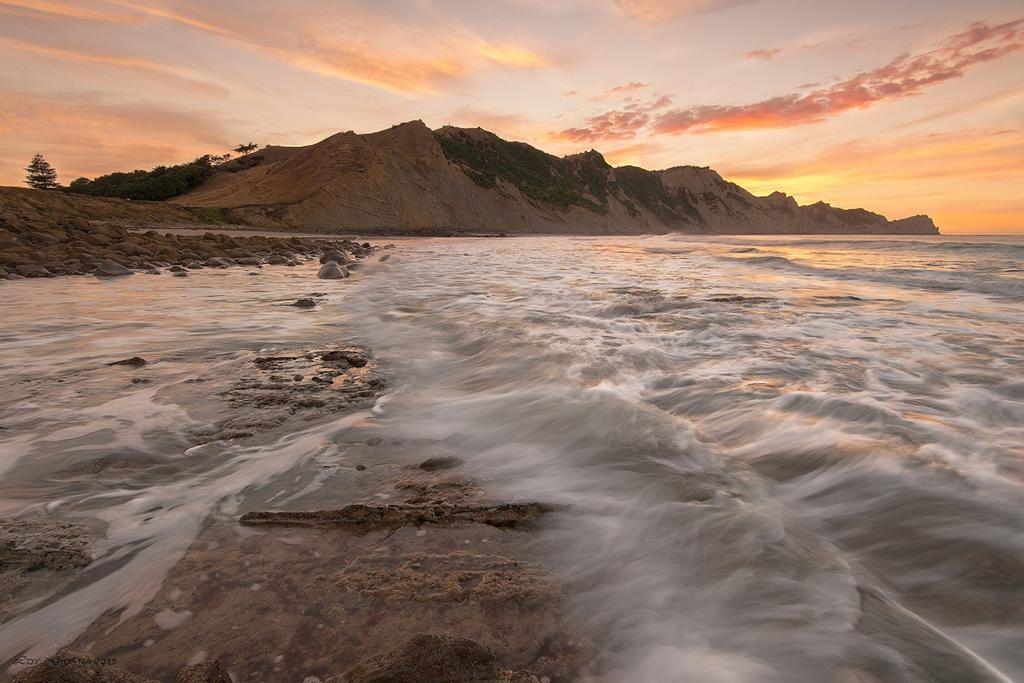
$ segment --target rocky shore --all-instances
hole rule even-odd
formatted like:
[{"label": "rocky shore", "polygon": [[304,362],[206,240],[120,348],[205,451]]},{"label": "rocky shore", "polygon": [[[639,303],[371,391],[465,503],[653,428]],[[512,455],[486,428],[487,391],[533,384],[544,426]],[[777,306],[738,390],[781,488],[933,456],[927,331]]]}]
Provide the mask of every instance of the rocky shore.
[{"label": "rocky shore", "polygon": [[368,243],[359,243],[345,239],[316,239],[297,237],[238,236],[213,232],[198,234],[168,234],[156,230],[132,231],[118,225],[90,222],[76,217],[63,217],[47,222],[3,220],[0,224],[0,280],[75,275],[93,275],[101,277],[117,277],[139,272],[155,274],[167,268],[179,276],[186,276],[189,270],[237,266],[256,267],[267,265],[294,266],[307,259],[327,256],[324,264],[335,262],[339,266],[326,268],[319,276],[329,279],[347,277],[347,265],[370,254],[375,249]]},{"label": "rocky shore", "polygon": [[[332,435],[327,430],[309,460],[261,488],[248,491],[240,508],[228,514],[214,512],[140,612],[124,617],[117,610],[104,613],[82,633],[52,653],[22,655],[6,663],[15,683],[66,681],[209,683],[293,680],[309,683],[416,683],[424,681],[529,683],[586,680],[597,666],[596,650],[572,615],[562,582],[528,552],[529,540],[557,509],[541,501],[497,499],[441,441],[397,438],[366,418]],[[101,375],[126,391],[155,387],[158,400],[185,406],[203,421],[184,431],[189,455],[183,465],[193,474],[223,466],[223,444],[250,448],[369,411],[395,382],[369,347],[337,342],[328,346],[292,346],[243,356],[212,371],[166,381],[172,359],[151,355],[111,359],[95,368],[59,377],[66,385],[93,382]],[[100,551],[109,532],[88,520],[38,512],[4,520],[0,526],[0,621],[15,624],[27,604],[44,605],[85,585],[108,567]],[[63,478],[87,477],[102,488],[115,488],[127,481],[152,481],[154,466],[168,476],[177,464],[142,461],[112,451],[99,459],[76,459],[57,475]],[[337,255],[327,252],[321,258],[336,264]]]}]

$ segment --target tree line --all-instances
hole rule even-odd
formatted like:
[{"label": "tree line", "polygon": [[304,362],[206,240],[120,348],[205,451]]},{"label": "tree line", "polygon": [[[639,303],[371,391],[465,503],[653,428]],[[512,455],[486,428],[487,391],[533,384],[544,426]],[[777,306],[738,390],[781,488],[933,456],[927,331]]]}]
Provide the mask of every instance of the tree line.
[{"label": "tree line", "polygon": [[[36,153],[25,168],[26,174],[25,183],[33,189],[48,190],[63,190],[81,194],[149,200],[163,200],[182,194],[202,183],[211,175],[216,167],[222,166],[233,159],[233,155],[229,152],[221,155],[207,154],[187,163],[170,166],[158,166],[149,171],[116,172],[91,179],[83,177],[74,180],[65,188],[60,186],[57,172],[42,154]],[[235,160],[238,171],[255,165],[263,159],[258,155],[250,155],[260,146],[252,141],[235,146],[231,151],[241,155]]]}]

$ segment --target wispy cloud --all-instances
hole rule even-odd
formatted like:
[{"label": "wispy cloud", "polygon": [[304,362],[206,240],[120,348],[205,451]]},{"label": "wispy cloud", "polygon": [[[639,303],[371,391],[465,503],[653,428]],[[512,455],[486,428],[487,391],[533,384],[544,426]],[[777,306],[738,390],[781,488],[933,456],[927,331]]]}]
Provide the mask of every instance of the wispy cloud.
[{"label": "wispy cloud", "polygon": [[648,87],[648,84],[640,82],[635,81],[613,87],[596,96],[595,99],[613,99],[621,96],[634,94]]},{"label": "wispy cloud", "polygon": [[754,2],[756,0],[613,0],[618,8],[629,17],[650,24],[658,24],[675,19],[685,15],[711,11]]},{"label": "wispy cloud", "polygon": [[600,140],[621,140],[633,137],[642,132],[672,134],[698,134],[724,131],[784,128],[817,123],[856,109],[865,109],[881,103],[919,94],[938,84],[963,77],[972,67],[1000,59],[1024,48],[1024,19],[995,25],[979,22],[943,40],[933,49],[922,53],[901,55],[882,67],[859,73],[826,86],[807,85],[811,91],[787,94],[744,105],[703,105],[652,113],[668,105],[663,102],[614,109],[589,116],[581,126],[563,130],[560,135],[565,139],[578,142],[594,142]]},{"label": "wispy cloud", "polygon": [[115,24],[138,24],[145,18],[134,12],[127,13],[112,11],[112,7],[106,3],[99,3],[82,0],[78,2],[62,2],[55,0],[1,0],[0,5],[0,13],[15,14],[34,18],[55,19],[68,19]]},{"label": "wispy cloud", "polygon": [[131,56],[106,53],[96,53],[39,44],[8,37],[0,36],[0,45],[22,52],[65,61],[107,66],[139,74],[170,86],[205,95],[223,96],[229,93],[228,89],[221,85],[208,82],[186,73],[182,69],[165,65],[158,62]]},{"label": "wispy cloud", "polygon": [[231,40],[279,61],[316,74],[353,81],[404,95],[434,93],[447,84],[490,68],[533,70],[548,68],[552,60],[529,46],[512,41],[486,38],[461,27],[449,25],[423,26],[404,24],[353,5],[341,4],[323,8],[322,16],[294,11],[260,0],[246,4],[244,12],[232,11],[230,7],[215,5],[179,5],[174,8],[148,0],[108,0],[159,20],[168,21]]},{"label": "wispy cloud", "polygon": [[825,88],[819,88],[805,94],[789,94],[746,105],[705,105],[667,112],[654,123],[653,130],[662,133],[703,133],[727,130],[743,130],[788,127],[820,122],[851,110],[868,108],[880,103],[918,94],[935,85],[961,77],[974,66],[999,59],[1024,48],[1024,19],[993,26],[983,23],[973,24],[969,29],[948,38],[933,50],[917,55],[902,55],[880,68],[860,73]]}]

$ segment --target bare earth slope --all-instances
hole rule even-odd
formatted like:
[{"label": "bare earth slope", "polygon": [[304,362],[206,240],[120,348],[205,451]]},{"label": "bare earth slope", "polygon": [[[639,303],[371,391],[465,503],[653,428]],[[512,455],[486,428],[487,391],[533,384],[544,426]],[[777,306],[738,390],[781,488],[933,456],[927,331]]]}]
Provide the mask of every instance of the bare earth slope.
[{"label": "bare earth slope", "polygon": [[613,168],[595,151],[559,158],[522,143],[508,142],[484,130],[447,127],[434,131],[418,120],[372,134],[339,133],[306,148],[267,147],[260,165],[232,173],[220,173],[195,190],[172,201],[182,206],[227,209],[250,224],[346,232],[378,233],[501,232],[616,234],[679,231],[693,233],[842,233],[935,234],[938,230],[926,215],[895,221],[862,209],[844,210],[820,203],[802,207],[781,192],[758,198],[707,168],[684,166],[654,172],[631,166]]}]

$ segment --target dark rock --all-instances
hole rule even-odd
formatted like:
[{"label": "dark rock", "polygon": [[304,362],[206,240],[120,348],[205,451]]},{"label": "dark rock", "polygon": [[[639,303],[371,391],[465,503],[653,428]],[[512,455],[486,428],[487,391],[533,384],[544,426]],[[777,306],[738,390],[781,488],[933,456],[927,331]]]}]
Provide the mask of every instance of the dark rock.
[{"label": "dark rock", "polygon": [[188,272],[186,271],[179,271],[173,273],[173,277],[188,277]]},{"label": "dark rock", "polygon": [[232,683],[232,680],[228,672],[225,668],[217,659],[185,667],[177,674],[176,683]]},{"label": "dark rock", "polygon": [[25,264],[15,266],[15,270],[18,275],[26,278],[49,277],[54,277],[54,274],[46,268],[40,265],[34,264]]},{"label": "dark rock", "polygon": [[29,669],[17,673],[10,679],[12,683],[158,683],[133,674],[114,665],[112,659],[95,658],[85,654],[62,650]]},{"label": "dark rock", "polygon": [[275,254],[267,257],[267,263],[271,265],[286,265],[290,262],[286,257],[279,255]]},{"label": "dark rock", "polygon": [[317,305],[315,300],[311,298],[301,298],[292,304],[292,306],[305,309],[309,309],[313,308]]},{"label": "dark rock", "polygon": [[186,270],[183,266],[179,265],[175,264],[177,265],[172,265],[169,269],[169,271],[173,273],[186,272]]},{"label": "dark rock", "polygon": [[325,362],[337,363],[342,362],[353,367],[366,367],[372,355],[366,350],[353,347],[351,348],[335,350],[325,353],[321,356],[321,360]]},{"label": "dark rock", "polygon": [[344,253],[336,249],[329,249],[323,253],[319,260],[321,264],[324,264],[332,262],[344,265],[350,260]]},{"label": "dark rock", "polygon": [[493,526],[498,528],[523,530],[532,528],[539,517],[554,510],[552,506],[539,503],[519,503],[488,506],[433,502],[428,504],[349,505],[339,509],[310,512],[284,512],[264,511],[245,513],[239,520],[242,525],[269,525],[323,528],[341,528],[360,535],[374,531],[395,529],[403,527],[438,526],[446,527],[472,523]]},{"label": "dark rock", "polygon": [[149,384],[153,380],[146,378],[135,377],[131,379],[132,384]]},{"label": "dark rock", "polygon": [[334,262],[328,262],[319,269],[317,276],[320,279],[343,279],[349,277],[349,272],[345,267],[341,266]]},{"label": "dark rock", "polygon": [[363,471],[367,470],[367,466],[363,465],[360,464],[355,466],[356,471]]},{"label": "dark rock", "polygon": [[107,366],[120,366],[141,367],[147,364],[147,361],[140,357],[137,356],[108,363]]},{"label": "dark rock", "polygon": [[103,260],[96,264],[95,275],[103,277],[117,277],[131,275],[132,271],[122,265],[111,260]]},{"label": "dark rock", "polygon": [[245,257],[237,258],[235,262],[239,265],[248,266],[260,266],[264,260],[258,257],[249,256],[251,257]]},{"label": "dark rock", "polygon": [[460,466],[464,460],[454,456],[443,456],[428,459],[419,464],[419,469],[429,472],[450,469]]},{"label": "dark rock", "polygon": [[44,518],[12,518],[0,520],[0,570],[15,568],[26,570],[48,569],[55,570],[83,567],[91,562],[87,529],[82,526]]},{"label": "dark rock", "polygon": [[389,254],[383,254],[379,259],[380,262],[384,262],[388,260],[389,259],[391,255]]},{"label": "dark rock", "polygon": [[367,446],[375,447],[381,444],[384,440],[380,437],[372,437],[366,441]]}]

